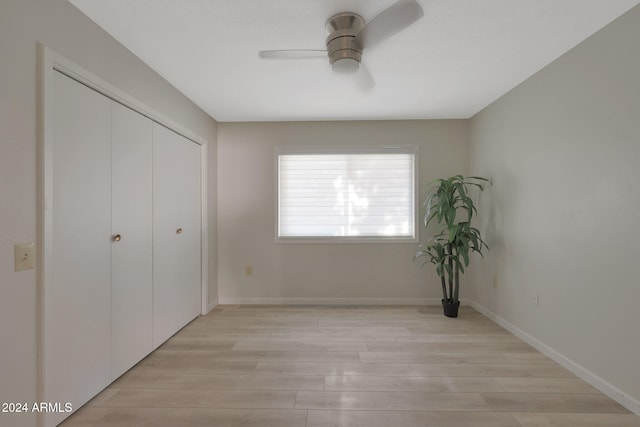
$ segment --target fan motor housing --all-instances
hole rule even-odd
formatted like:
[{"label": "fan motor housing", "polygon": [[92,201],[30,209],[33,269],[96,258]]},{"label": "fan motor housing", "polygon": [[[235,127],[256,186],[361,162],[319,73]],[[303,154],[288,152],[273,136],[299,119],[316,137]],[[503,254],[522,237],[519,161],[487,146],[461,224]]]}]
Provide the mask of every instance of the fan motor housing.
[{"label": "fan motor housing", "polygon": [[334,15],[327,21],[326,28],[328,35],[326,41],[330,64],[334,65],[335,62],[344,59],[355,61],[359,64],[361,60],[362,49],[355,40],[356,37],[364,27],[365,23],[362,17],[354,13],[349,12],[345,12]]}]

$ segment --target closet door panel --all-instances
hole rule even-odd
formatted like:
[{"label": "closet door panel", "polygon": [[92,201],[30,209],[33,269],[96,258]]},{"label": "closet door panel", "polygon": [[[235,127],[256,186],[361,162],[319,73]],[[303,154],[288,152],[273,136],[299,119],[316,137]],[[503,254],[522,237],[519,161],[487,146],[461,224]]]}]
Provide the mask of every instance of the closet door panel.
[{"label": "closet door panel", "polygon": [[153,316],[154,321],[153,344],[155,348],[163,342],[200,313],[201,293],[200,158],[200,146],[173,132],[154,123],[153,134],[153,143],[154,147],[153,160],[154,189],[153,194],[154,216],[153,230],[154,264]]},{"label": "closet door panel", "polygon": [[181,215],[184,225],[180,225],[183,231],[179,236],[181,243],[181,253],[184,257],[182,261],[182,276],[185,281],[185,299],[183,325],[200,315],[202,303],[202,282],[201,249],[202,245],[201,216],[201,151],[199,145],[181,137],[181,145],[183,154],[180,167],[184,182],[181,194]]},{"label": "closet door panel", "polygon": [[121,239],[112,243],[112,378],[115,379],[152,351],[152,122],[145,117],[115,102],[112,102],[112,235]]},{"label": "closet door panel", "polygon": [[47,303],[50,322],[44,326],[52,349],[45,369],[48,401],[72,402],[75,410],[110,383],[111,329],[111,137],[110,100],[60,73],[54,72],[53,86],[52,225],[52,280],[46,284],[52,286]]},{"label": "closet door panel", "polygon": [[201,298],[202,292],[201,277],[201,248],[202,244],[201,219],[201,151],[199,145],[183,137],[179,136],[182,155],[179,161],[179,167],[183,181],[180,196],[180,227],[183,231],[178,235],[179,246],[182,257],[182,265],[181,274],[185,283],[184,292],[184,325],[198,316],[201,311]]}]

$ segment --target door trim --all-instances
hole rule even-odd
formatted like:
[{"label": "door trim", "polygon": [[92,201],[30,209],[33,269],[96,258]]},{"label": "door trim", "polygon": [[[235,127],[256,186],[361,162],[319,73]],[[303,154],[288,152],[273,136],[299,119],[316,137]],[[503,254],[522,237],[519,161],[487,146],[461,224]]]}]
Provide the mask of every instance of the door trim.
[{"label": "door trim", "polygon": [[[52,263],[53,187],[52,183],[53,149],[53,78],[55,72],[59,72],[101,94],[133,110],[155,122],[179,134],[200,146],[201,168],[201,314],[206,314],[211,308],[208,303],[208,233],[207,159],[209,141],[175,122],[154,109],[49,48],[38,42],[38,114],[38,138],[39,142],[38,159],[38,258],[38,334],[39,338],[38,361],[38,391],[39,401],[46,402],[50,380],[47,370],[51,362],[47,360],[47,355],[51,353],[52,339],[47,327],[51,319],[50,295],[51,290],[48,284],[52,282]],[[52,419],[45,414],[39,414],[38,425],[42,426],[51,425]]]}]

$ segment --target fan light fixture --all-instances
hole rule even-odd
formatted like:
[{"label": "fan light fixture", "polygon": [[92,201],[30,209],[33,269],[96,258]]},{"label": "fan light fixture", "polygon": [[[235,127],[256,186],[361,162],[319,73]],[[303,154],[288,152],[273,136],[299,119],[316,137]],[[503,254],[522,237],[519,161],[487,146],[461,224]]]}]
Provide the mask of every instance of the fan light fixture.
[{"label": "fan light fixture", "polygon": [[354,13],[349,12],[345,12],[334,15],[327,21],[326,28],[327,34],[326,45],[331,66],[334,71],[341,74],[352,74],[358,71],[361,59],[362,47],[356,42],[356,36],[361,32],[365,25],[362,17]]},{"label": "fan light fixture", "polygon": [[332,67],[333,71],[339,74],[352,74],[356,73],[359,69],[360,64],[357,60],[350,58],[341,58],[332,63]]}]

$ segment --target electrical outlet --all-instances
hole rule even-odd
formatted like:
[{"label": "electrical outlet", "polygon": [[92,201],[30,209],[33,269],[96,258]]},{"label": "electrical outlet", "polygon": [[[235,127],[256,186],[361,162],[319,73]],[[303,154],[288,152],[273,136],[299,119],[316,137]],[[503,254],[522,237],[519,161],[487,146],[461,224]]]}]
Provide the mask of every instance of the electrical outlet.
[{"label": "electrical outlet", "polygon": [[252,265],[247,264],[246,266],[245,264],[245,271],[244,269],[245,275],[246,276],[252,276],[253,272],[253,270]]},{"label": "electrical outlet", "polygon": [[14,271],[16,272],[35,268],[35,245],[32,241],[31,243],[15,244],[14,247]]}]

